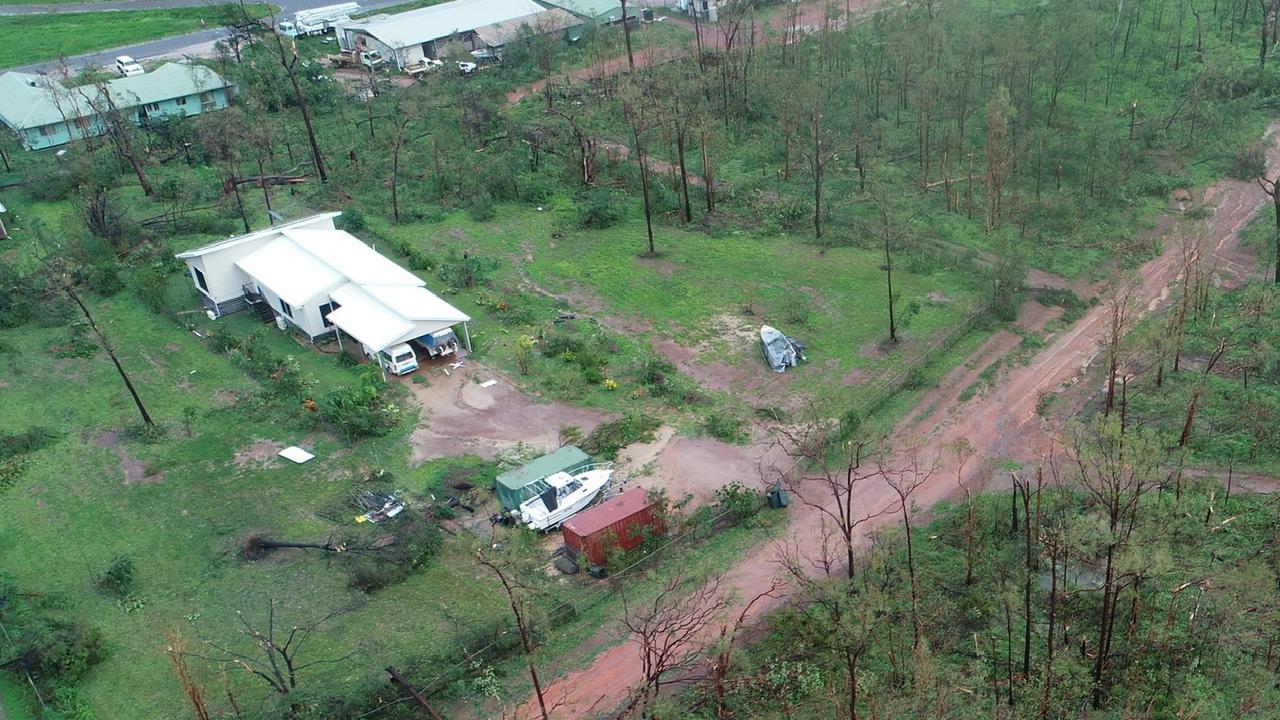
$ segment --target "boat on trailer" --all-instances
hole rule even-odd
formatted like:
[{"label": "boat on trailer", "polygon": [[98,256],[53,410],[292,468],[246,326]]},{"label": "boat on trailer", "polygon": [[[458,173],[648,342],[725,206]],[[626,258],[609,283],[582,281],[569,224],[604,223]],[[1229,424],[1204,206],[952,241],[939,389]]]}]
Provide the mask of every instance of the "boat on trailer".
[{"label": "boat on trailer", "polygon": [[615,470],[611,462],[591,466],[573,473],[559,472],[544,478],[547,489],[538,495],[521,503],[517,511],[519,520],[531,529],[543,531],[555,529],[563,522],[588,506],[611,481]]}]

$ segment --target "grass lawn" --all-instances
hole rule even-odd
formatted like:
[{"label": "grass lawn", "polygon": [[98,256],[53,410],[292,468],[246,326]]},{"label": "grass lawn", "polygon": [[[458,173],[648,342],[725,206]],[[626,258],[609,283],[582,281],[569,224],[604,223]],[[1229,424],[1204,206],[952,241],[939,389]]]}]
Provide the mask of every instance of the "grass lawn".
[{"label": "grass lawn", "polygon": [[[762,237],[741,231],[715,235],[655,225],[658,258],[644,258],[645,236],[643,220],[628,220],[602,231],[576,230],[557,212],[507,204],[488,222],[476,222],[464,213],[454,213],[439,221],[377,226],[378,233],[415,244],[436,257],[466,250],[501,259],[496,282],[499,294],[512,304],[539,290],[569,299],[557,306],[595,316],[636,344],[622,343],[624,356],[632,350],[648,354],[650,343],[674,343],[692,353],[685,364],[696,381],[714,374],[725,378],[721,391],[765,386],[791,393],[802,393],[844,404],[856,403],[867,393],[866,380],[898,367],[922,347],[970,317],[982,300],[963,274],[944,267],[921,273],[895,269],[894,280],[901,345],[885,353],[880,344],[887,336],[887,293],[879,253],[845,246],[824,251],[793,236]],[[776,325],[808,345],[810,362],[778,378],[764,368],[754,333],[764,323]],[[526,380],[533,386],[586,403],[616,408],[619,395],[597,386],[584,389],[580,380],[569,384],[554,371],[559,361],[539,357]],[[514,330],[502,329],[487,348],[501,364],[513,368]],[[460,293],[449,298],[469,311],[485,312],[475,300],[494,295],[488,290]],[[736,403],[762,403],[760,396],[737,391]]]},{"label": "grass lawn", "polygon": [[[313,657],[339,656],[359,647],[356,660],[319,668],[303,681],[309,688],[352,686],[378,677],[383,666],[444,649],[470,630],[505,618],[504,602],[489,577],[470,557],[473,540],[450,540],[436,559],[401,583],[369,595],[350,588],[340,562],[294,550],[252,563],[239,559],[238,550],[246,535],[259,530],[289,540],[319,541],[355,527],[321,511],[341,505],[349,488],[375,468],[392,472],[397,487],[421,497],[438,488],[440,469],[432,464],[409,469],[405,427],[389,436],[348,445],[289,416],[300,411],[262,409],[251,402],[259,386],[227,358],[210,351],[196,335],[145,309],[126,291],[94,304],[98,322],[113,339],[151,413],[168,429],[164,438],[148,443],[123,433],[137,415],[107,357],[57,358],[49,350],[69,343],[67,327],[28,326],[0,333],[1,433],[14,433],[37,425],[59,429],[63,438],[31,455],[27,472],[3,497],[7,520],[0,528],[0,564],[19,588],[38,594],[41,603],[103,630],[111,655],[79,685],[97,716],[128,720],[178,716],[185,703],[163,651],[166,631],[178,631],[196,648],[203,640],[236,643],[236,611],[259,618],[269,597],[279,599],[284,622],[306,621],[337,607],[354,608],[314,638]],[[772,531],[766,528],[720,534],[670,565],[707,573],[729,565],[744,547]],[[139,609],[129,612],[93,589],[92,577],[119,555],[129,555],[137,563]],[[324,387],[353,382],[355,372],[271,329],[262,336],[276,354],[292,354]],[[557,634],[549,659],[575,648],[583,627],[598,628],[616,613],[616,598],[585,597],[576,581],[553,591],[575,602],[592,621]],[[258,441],[312,446],[318,458],[303,467],[246,458],[242,452]],[[244,704],[255,704],[269,693],[249,676],[233,671],[230,682]],[[129,457],[162,481],[125,485],[121,462]],[[174,276],[174,303],[195,305],[184,280]],[[261,327],[242,314],[223,321],[238,333]],[[196,663],[211,687],[221,684],[212,666]],[[21,697],[14,687],[0,686],[0,698]],[[215,325],[196,314],[202,333]],[[8,709],[12,718],[24,718],[22,707]],[[191,416],[189,435],[182,417]]]},{"label": "grass lawn", "polygon": [[[0,35],[7,40],[0,47],[0,69],[55,59],[61,55],[70,56],[217,27],[219,12],[217,6],[188,8],[110,12],[61,13],[0,17]],[[270,5],[259,3],[246,6],[250,13],[264,16],[270,13]]]}]

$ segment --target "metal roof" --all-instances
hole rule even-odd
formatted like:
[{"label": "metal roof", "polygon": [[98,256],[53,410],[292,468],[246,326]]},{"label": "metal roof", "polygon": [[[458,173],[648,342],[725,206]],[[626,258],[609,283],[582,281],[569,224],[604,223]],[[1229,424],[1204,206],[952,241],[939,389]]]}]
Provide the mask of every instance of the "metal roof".
[{"label": "metal roof", "polygon": [[[616,22],[622,18],[621,2],[617,0],[542,0],[543,4],[561,8],[579,16],[600,22]],[[640,17],[642,9],[634,5],[629,5],[627,14],[631,17]]]},{"label": "metal roof", "polygon": [[578,447],[569,445],[499,475],[496,479],[497,484],[513,490],[518,490],[553,474],[590,462],[590,457]]},{"label": "metal roof", "polygon": [[531,15],[525,16],[476,28],[474,33],[489,47],[502,47],[518,37],[522,29],[529,27],[533,32],[544,34],[561,31],[581,24],[582,20],[568,11],[556,7]]},{"label": "metal roof", "polygon": [[582,512],[565,521],[562,526],[566,530],[584,538],[609,527],[620,520],[625,519],[651,506],[646,490],[641,487],[635,487]]},{"label": "metal roof", "polygon": [[[50,76],[16,72],[0,74],[0,119],[15,129],[33,128],[97,114],[95,106],[104,107],[99,88],[95,84],[67,88]],[[106,81],[105,86],[117,108],[127,108],[196,94],[230,85],[220,75],[205,66],[168,63],[148,73]]]},{"label": "metal roof", "polygon": [[544,12],[544,8],[532,0],[454,0],[450,2],[397,14],[375,17],[341,24],[338,30],[351,29],[366,33],[392,48],[401,48],[425,43],[482,27]]},{"label": "metal roof", "polygon": [[176,256],[188,260],[256,241],[262,244],[236,262],[236,266],[291,305],[302,306],[324,293],[341,306],[327,315],[329,321],[376,353],[386,347],[470,320],[470,317],[425,288],[425,282],[344,230],[307,227],[330,220],[341,213],[324,213],[211,244]]}]

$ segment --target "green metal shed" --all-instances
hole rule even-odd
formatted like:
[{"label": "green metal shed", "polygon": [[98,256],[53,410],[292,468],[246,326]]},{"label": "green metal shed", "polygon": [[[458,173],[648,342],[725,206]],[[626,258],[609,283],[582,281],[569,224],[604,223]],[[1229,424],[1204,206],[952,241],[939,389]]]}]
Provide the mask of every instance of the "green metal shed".
[{"label": "green metal shed", "polygon": [[574,472],[591,464],[591,459],[584,451],[575,446],[564,446],[549,454],[538,458],[522,466],[500,474],[495,481],[495,490],[504,511],[516,509],[522,502],[537,495],[548,488],[543,479],[558,472]]}]

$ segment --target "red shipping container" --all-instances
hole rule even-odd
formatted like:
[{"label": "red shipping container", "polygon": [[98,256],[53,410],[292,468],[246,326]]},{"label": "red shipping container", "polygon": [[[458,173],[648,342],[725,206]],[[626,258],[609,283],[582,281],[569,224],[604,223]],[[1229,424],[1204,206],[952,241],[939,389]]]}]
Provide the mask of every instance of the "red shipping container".
[{"label": "red shipping container", "polygon": [[591,565],[604,566],[610,551],[616,548],[631,550],[638,546],[647,535],[659,534],[665,531],[661,516],[656,513],[643,488],[635,487],[625,492],[574,516],[561,525],[565,545],[581,563],[583,555]]}]

